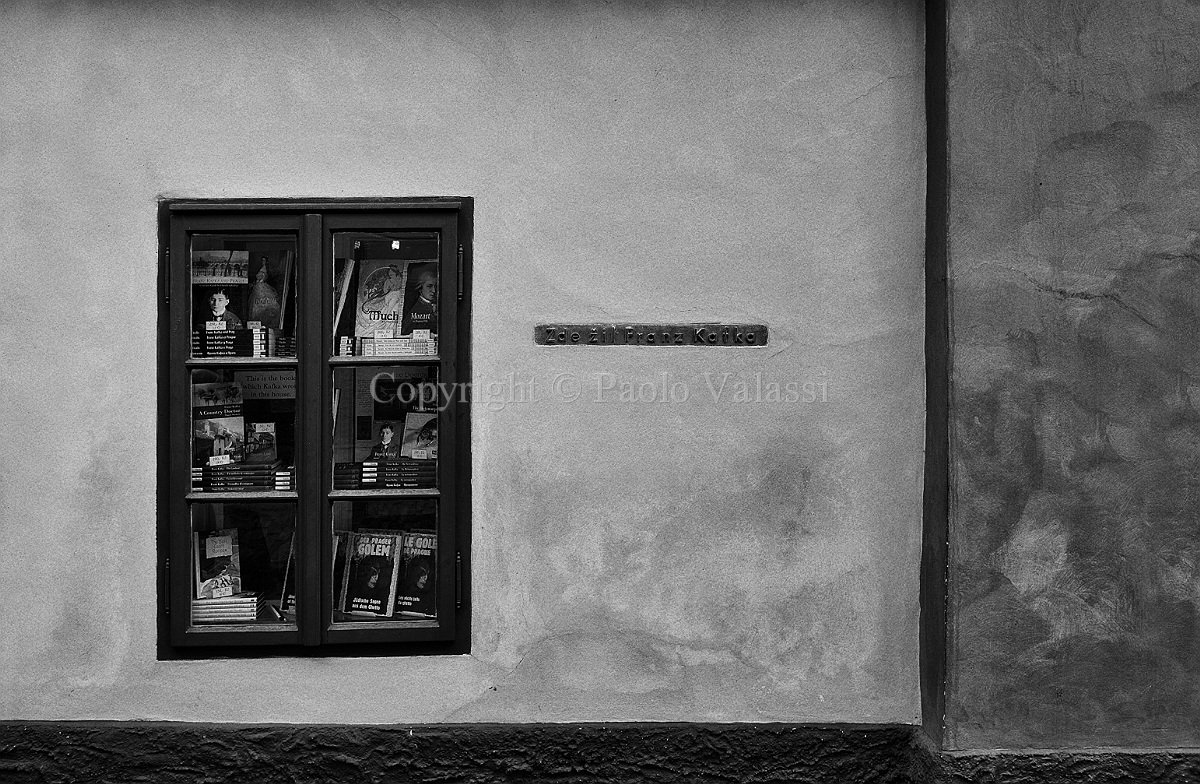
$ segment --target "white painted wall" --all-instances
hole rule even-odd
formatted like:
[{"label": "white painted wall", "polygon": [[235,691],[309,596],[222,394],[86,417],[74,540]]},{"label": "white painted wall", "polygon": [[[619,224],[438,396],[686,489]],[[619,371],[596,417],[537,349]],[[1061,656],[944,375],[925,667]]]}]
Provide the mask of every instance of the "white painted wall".
[{"label": "white painted wall", "polygon": [[[0,7],[0,360],[4,381],[0,454],[0,719],[147,719],[296,722],[679,720],[736,721],[917,721],[917,597],[923,416],[922,299],[924,145],[921,5],[910,2],[445,3],[408,3],[28,3]],[[155,661],[156,198],[343,196],[468,195],[476,198],[474,363],[479,380],[533,379],[537,403],[477,402],[474,417],[474,630],[471,656],[437,658],[164,662]],[[552,321],[766,322],[773,332],[767,350],[659,349],[556,350],[532,345],[532,325]],[[689,390],[686,403],[623,403],[599,392],[600,374],[635,384],[666,379]],[[737,383],[814,384],[815,402],[738,402]]]}]

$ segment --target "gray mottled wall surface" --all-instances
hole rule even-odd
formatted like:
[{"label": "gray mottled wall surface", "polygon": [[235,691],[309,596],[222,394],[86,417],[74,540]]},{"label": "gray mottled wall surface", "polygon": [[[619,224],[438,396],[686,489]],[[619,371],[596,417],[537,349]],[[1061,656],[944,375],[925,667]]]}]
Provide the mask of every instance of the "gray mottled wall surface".
[{"label": "gray mottled wall surface", "polygon": [[[270,722],[917,721],[917,580],[921,493],[924,146],[921,8],[907,0],[792,2],[426,2],[188,3],[112,2],[0,3],[0,256],[6,291],[0,314],[1,420],[8,428],[0,442],[0,718]],[[472,650],[468,657],[155,661],[156,198],[465,195],[475,197],[473,368]],[[772,334],[766,349],[558,349],[532,344],[537,322],[765,322]]]},{"label": "gray mottled wall surface", "polygon": [[1200,86],[1196,55],[1200,34],[1200,4],[1192,2],[953,2],[950,17],[951,259],[953,356],[951,615],[949,738],[957,748],[1200,745]]}]

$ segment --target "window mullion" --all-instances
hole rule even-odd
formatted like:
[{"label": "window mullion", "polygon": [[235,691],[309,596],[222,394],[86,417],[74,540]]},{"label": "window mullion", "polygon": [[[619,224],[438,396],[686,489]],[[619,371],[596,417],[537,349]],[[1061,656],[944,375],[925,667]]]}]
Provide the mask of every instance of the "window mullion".
[{"label": "window mullion", "polygon": [[324,330],[322,242],[322,222],[320,214],[305,214],[301,231],[301,250],[297,280],[299,293],[297,408],[298,423],[296,465],[299,495],[296,556],[299,567],[297,587],[298,601],[297,606],[301,640],[305,646],[321,644],[325,624],[322,603],[321,561],[325,502],[321,470],[328,445],[323,423],[322,402],[327,394]]}]

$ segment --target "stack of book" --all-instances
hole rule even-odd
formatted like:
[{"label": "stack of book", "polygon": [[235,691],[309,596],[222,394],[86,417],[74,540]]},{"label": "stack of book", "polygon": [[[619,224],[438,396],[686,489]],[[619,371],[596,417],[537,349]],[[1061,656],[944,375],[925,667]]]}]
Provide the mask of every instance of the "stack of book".
[{"label": "stack of book", "polygon": [[195,358],[231,357],[280,357],[296,355],[295,337],[282,335],[279,329],[263,327],[255,327],[247,329],[221,330],[205,330],[197,329],[192,331],[192,353]]},{"label": "stack of book", "polygon": [[436,461],[402,459],[393,461],[338,462],[334,467],[333,486],[335,490],[416,488],[431,488],[436,486]]},{"label": "stack of book", "polygon": [[264,611],[269,612],[266,598],[253,592],[243,592],[224,597],[192,600],[191,619],[193,624],[212,623],[240,623],[256,621]]},{"label": "stack of book", "polygon": [[437,354],[437,338],[434,336],[427,339],[409,338],[361,338],[359,347],[361,356],[389,357],[394,356],[421,356]]},{"label": "stack of book", "polygon": [[273,489],[278,492],[292,492],[295,487],[294,474],[295,476],[295,467],[291,466],[286,468],[278,468],[275,472],[275,481]]},{"label": "stack of book", "polygon": [[297,357],[297,351],[296,337],[293,335],[287,335],[279,334],[276,339],[276,346],[273,354],[268,356],[285,357]]},{"label": "stack of book", "polygon": [[192,486],[194,492],[238,492],[271,491],[291,492],[294,486],[294,467],[282,467],[279,461],[267,464],[233,463],[224,465],[192,467]]}]

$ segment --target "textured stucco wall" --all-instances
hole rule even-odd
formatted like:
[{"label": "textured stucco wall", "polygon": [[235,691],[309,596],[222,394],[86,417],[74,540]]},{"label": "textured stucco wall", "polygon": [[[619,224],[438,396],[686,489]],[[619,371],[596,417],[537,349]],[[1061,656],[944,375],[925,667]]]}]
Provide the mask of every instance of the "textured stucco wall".
[{"label": "textured stucco wall", "polygon": [[1098,746],[1196,746],[1200,741],[1200,518],[1197,472],[1200,464],[1200,95],[1196,49],[1200,36],[1200,4],[1192,2],[1009,2],[953,2],[950,21],[951,263],[953,330],[952,645],[948,707],[951,744],[964,748]]},{"label": "textured stucco wall", "polygon": [[[5,4],[0,11],[0,259],[7,287],[0,336],[5,434],[0,450],[0,718],[143,718],[212,721],[351,722],[651,720],[917,720],[916,641],[922,415],[923,134],[920,7],[915,2],[828,2],[613,3]],[[441,658],[156,662],[154,655],[156,197],[425,195],[476,197],[474,365],[481,381],[527,383],[532,403],[493,393],[474,407],[473,655]],[[773,333],[767,350],[653,349],[556,350],[531,344],[534,322],[608,320],[767,322]],[[686,388],[686,403],[619,402],[620,384],[663,381]],[[810,384],[814,402],[770,402],[770,384]],[[602,372],[619,387],[599,400]]]}]

